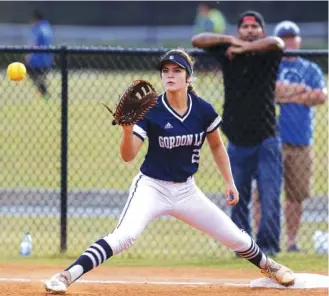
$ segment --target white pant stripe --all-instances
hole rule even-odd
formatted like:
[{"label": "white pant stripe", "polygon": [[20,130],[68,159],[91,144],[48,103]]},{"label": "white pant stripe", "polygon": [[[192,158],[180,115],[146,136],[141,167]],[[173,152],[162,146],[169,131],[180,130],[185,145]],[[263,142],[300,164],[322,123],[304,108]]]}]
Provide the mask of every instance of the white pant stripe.
[{"label": "white pant stripe", "polygon": [[93,268],[95,268],[97,266],[96,261],[94,257],[94,256],[89,253],[86,252],[81,255],[83,255],[88,256],[91,260],[93,264]]},{"label": "white pant stripe", "polygon": [[242,253],[242,255],[243,257],[252,255],[253,254],[256,252],[257,254],[257,248],[258,247],[254,246],[253,247],[250,251],[246,253]]},{"label": "white pant stripe", "polygon": [[258,254],[260,250],[258,246],[254,246],[253,250],[245,255],[242,255],[243,258],[250,259],[254,258]]},{"label": "white pant stripe", "polygon": [[90,248],[85,252],[90,252],[94,254],[95,254],[95,257],[96,255],[98,261],[97,265],[100,265],[102,263],[102,259],[100,253],[96,250],[94,248]]},{"label": "white pant stripe", "polygon": [[258,251],[256,250],[254,250],[256,251],[251,254],[246,256],[243,256],[243,258],[247,259],[251,259],[255,257],[257,255]]},{"label": "white pant stripe", "polygon": [[96,243],[95,243],[91,246],[97,248],[101,253],[103,255],[103,259],[101,263],[103,263],[107,258],[106,252],[105,252],[104,248],[100,245]]}]

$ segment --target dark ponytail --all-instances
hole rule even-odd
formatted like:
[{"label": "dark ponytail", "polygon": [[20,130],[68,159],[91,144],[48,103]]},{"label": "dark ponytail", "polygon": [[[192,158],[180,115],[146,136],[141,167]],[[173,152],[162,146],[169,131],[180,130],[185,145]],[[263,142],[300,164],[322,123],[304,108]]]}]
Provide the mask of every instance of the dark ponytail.
[{"label": "dark ponytail", "polygon": [[188,92],[194,94],[192,95],[197,96],[197,94],[192,85],[190,84],[189,83],[187,90]]}]

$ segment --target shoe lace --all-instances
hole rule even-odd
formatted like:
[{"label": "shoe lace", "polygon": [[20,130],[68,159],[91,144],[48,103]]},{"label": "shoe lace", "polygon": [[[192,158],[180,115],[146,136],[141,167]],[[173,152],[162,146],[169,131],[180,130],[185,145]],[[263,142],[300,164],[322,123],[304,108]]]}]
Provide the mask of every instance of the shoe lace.
[{"label": "shoe lace", "polygon": [[67,272],[63,272],[59,274],[58,273],[56,280],[57,280],[64,283],[67,286],[71,285],[70,284],[70,274]]},{"label": "shoe lace", "polygon": [[266,268],[261,271],[262,273],[267,275],[267,276],[271,278],[275,277],[275,275],[279,270],[281,267],[280,265],[272,261]]}]

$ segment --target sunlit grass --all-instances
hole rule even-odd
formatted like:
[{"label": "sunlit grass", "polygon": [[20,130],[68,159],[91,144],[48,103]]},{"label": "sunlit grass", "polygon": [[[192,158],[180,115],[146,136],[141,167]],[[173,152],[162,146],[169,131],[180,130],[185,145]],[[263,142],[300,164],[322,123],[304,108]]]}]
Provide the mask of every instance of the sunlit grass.
[{"label": "sunlit grass", "polygon": [[[158,91],[162,91],[158,73],[150,72],[137,73],[131,72],[108,73],[102,72],[89,72],[77,71],[69,75],[69,99],[68,156],[68,182],[69,188],[103,188],[126,189],[138,171],[146,150],[146,143],[136,159],[131,164],[126,164],[121,161],[119,153],[119,143],[121,135],[120,127],[111,127],[111,115],[99,104],[102,100],[114,107],[121,92],[133,79],[142,77],[153,83]],[[4,81],[0,83],[1,100],[2,135],[0,139],[3,165],[1,172],[1,187],[56,188],[60,186],[61,135],[60,80],[60,74],[52,73],[49,77],[50,90],[52,97],[47,105],[43,100],[36,98],[35,90],[28,80],[20,84]],[[327,104],[317,108],[315,130],[315,142],[314,146],[315,154],[314,191],[316,195],[322,195],[327,192],[328,168],[327,156],[328,148],[327,136],[328,132]],[[217,192],[223,190],[223,183],[207,145],[202,150],[199,172],[195,176],[200,187],[206,192]],[[222,114],[223,90],[220,75],[212,73],[200,73],[194,85],[200,96],[213,103],[220,114]]]}]

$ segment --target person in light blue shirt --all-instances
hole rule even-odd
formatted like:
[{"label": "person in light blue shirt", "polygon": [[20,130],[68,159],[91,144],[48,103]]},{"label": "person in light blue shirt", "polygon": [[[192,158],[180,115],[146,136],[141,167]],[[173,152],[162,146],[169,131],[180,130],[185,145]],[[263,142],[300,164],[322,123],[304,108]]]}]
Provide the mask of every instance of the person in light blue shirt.
[{"label": "person in light blue shirt", "polygon": [[[312,153],[313,135],[314,127],[313,123],[314,115],[314,106],[324,103],[327,98],[324,76],[321,69],[316,63],[300,57],[284,57],[280,64],[278,74],[278,80],[276,86],[276,100],[280,105],[280,114],[278,120],[279,131],[282,143],[284,173],[285,205],[285,213],[287,229],[287,252],[301,252],[297,244],[297,234],[299,229],[302,213],[302,202],[311,195],[312,160],[313,158]],[[299,50],[301,45],[300,29],[296,24],[290,21],[284,21],[275,26],[274,35],[281,38],[285,44],[285,49],[290,50]]]},{"label": "person in light blue shirt", "polygon": [[[46,77],[48,72],[52,65],[53,61],[53,54],[49,53],[39,53],[33,52],[26,56],[26,64],[28,73],[30,77],[38,88],[38,92],[45,98],[48,99],[49,95],[46,84]],[[30,35],[30,42],[29,42],[31,46],[51,46],[53,41],[53,31],[50,24],[48,20],[45,20],[43,14],[38,11],[34,11],[32,18],[32,29]]]}]

